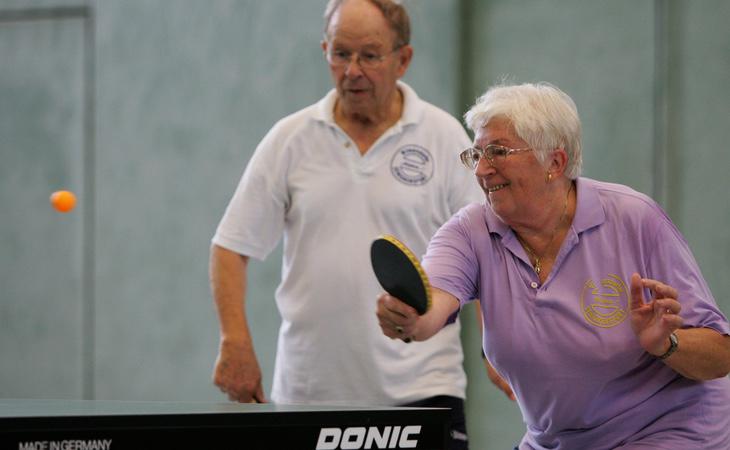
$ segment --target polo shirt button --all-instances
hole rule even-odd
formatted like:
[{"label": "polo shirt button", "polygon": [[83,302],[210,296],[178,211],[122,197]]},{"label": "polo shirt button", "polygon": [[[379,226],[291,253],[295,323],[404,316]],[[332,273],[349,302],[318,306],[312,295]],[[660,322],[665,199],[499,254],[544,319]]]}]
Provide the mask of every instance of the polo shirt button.
[{"label": "polo shirt button", "polygon": [[351,142],[348,141],[344,143],[344,145],[347,149],[348,148],[351,146]]},{"label": "polo shirt button", "polygon": [[530,284],[532,288],[537,289],[539,285],[537,284],[539,283],[532,281],[534,282],[530,282],[532,283]]}]

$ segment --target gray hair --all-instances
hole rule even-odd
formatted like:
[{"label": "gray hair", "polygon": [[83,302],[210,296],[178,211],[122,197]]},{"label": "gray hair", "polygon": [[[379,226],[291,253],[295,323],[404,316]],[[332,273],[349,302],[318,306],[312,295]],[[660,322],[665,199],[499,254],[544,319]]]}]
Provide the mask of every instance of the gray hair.
[{"label": "gray hair", "polygon": [[534,150],[538,161],[545,164],[551,151],[557,148],[563,148],[568,156],[566,176],[571,179],[576,179],[580,174],[582,166],[581,125],[576,106],[572,99],[565,93],[549,83],[540,82],[535,84],[529,83],[518,85],[501,84],[489,88],[464,115],[467,126],[474,131],[487,125],[490,120],[497,117],[506,119],[512,124],[518,137],[528,143]]},{"label": "gray hair", "polygon": [[[409,16],[404,6],[399,1],[391,0],[367,0],[380,10],[393,31],[396,33],[396,39],[394,45],[394,49],[400,48],[410,43],[410,21]],[[324,16],[325,22],[324,33],[325,39],[329,39],[329,27],[332,18],[336,11],[346,0],[329,0],[325,10]]]}]

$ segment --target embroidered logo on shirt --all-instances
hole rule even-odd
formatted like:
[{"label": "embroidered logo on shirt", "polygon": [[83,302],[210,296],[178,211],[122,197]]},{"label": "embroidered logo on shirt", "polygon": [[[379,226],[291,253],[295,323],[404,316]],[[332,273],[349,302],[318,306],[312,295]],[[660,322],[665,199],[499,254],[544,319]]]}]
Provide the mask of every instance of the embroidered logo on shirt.
[{"label": "embroidered logo on shirt", "polygon": [[391,171],[394,177],[405,184],[414,186],[426,184],[433,175],[434,165],[432,156],[425,148],[415,145],[407,145],[398,149],[395,153],[391,161]]},{"label": "embroidered logo on shirt", "polygon": [[581,307],[585,320],[594,325],[604,328],[614,327],[624,321],[627,317],[629,294],[625,284],[620,277],[614,274],[609,274],[607,278],[602,279],[599,286],[590,278],[584,285],[581,297]]}]

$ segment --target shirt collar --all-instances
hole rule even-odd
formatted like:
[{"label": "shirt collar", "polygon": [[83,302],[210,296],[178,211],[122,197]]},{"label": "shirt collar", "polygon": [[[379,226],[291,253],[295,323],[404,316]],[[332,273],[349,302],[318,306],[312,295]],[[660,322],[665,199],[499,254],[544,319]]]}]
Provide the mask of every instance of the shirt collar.
[{"label": "shirt collar", "polygon": [[597,186],[594,180],[587,178],[580,178],[576,180],[577,194],[577,206],[575,215],[572,226],[576,233],[579,234],[591,228],[601,225],[606,219],[605,210],[598,192]]},{"label": "shirt collar", "polygon": [[[416,124],[419,122],[424,112],[424,104],[413,89],[407,84],[399,80],[397,83],[397,87],[403,95],[404,102],[402,114],[400,119],[396,126],[404,127],[409,125]],[[335,125],[334,116],[334,108],[337,98],[337,93],[335,89],[331,89],[317,104],[316,112],[314,119],[331,125]]]},{"label": "shirt collar", "polygon": [[[572,226],[576,233],[579,234],[589,229],[602,224],[605,220],[605,211],[600,199],[596,186],[595,181],[587,178],[579,178],[575,180],[577,196],[577,204]],[[511,229],[495,215],[488,203],[489,202],[485,202],[485,218],[489,232],[498,234],[503,239],[510,234]]]}]

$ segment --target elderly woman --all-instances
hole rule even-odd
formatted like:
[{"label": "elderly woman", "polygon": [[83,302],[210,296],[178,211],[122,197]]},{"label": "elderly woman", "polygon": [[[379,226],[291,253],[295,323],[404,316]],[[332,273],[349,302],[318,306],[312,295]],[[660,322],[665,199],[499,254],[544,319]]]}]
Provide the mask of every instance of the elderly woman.
[{"label": "elderly woman", "polygon": [[475,175],[486,196],[486,203],[469,205],[451,218],[432,239],[423,263],[432,285],[433,308],[422,316],[396,298],[383,294],[378,300],[377,314],[384,334],[391,338],[425,340],[437,333],[462,305],[478,298],[484,327],[483,348],[490,362],[513,389],[527,427],[519,449],[730,449],[730,326],[716,303],[683,237],[658,205],[648,197],[625,186],[579,177],[581,166],[580,123],[574,103],[565,93],[547,83],[491,87],[466,114],[466,121],[475,134],[474,146],[461,153],[461,160]]}]

